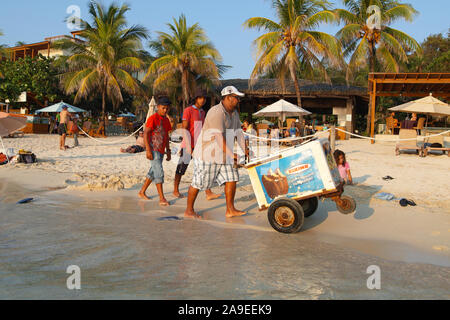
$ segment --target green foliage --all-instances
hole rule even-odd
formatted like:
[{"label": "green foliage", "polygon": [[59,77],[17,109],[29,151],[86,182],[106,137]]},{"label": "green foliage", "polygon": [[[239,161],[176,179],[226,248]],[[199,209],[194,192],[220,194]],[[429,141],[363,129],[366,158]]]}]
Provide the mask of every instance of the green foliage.
[{"label": "green foliage", "polygon": [[341,45],[335,37],[317,30],[320,24],[336,22],[336,14],[332,11],[329,2],[324,0],[273,0],[272,5],[276,13],[277,21],[261,17],[254,17],[247,20],[243,25],[247,28],[262,30],[266,32],[254,41],[258,58],[250,79],[254,80],[262,75],[269,74],[276,75],[284,88],[284,81],[289,75],[295,84],[298,104],[301,105],[300,91],[298,81],[298,73],[307,78],[313,78],[318,72],[328,81],[330,80],[325,66],[340,67],[343,63]]},{"label": "green foliage", "polygon": [[0,72],[3,76],[0,80],[0,100],[5,100],[7,99],[13,102],[17,100],[20,94],[24,91],[35,94],[36,98],[41,101],[48,99],[50,102],[57,98],[58,90],[58,83],[56,75],[56,70],[53,66],[53,59],[48,59],[42,56],[33,58],[29,57],[20,59],[15,62],[7,60],[0,62]]},{"label": "green foliage", "polygon": [[205,31],[197,23],[188,27],[185,15],[181,15],[178,19],[174,18],[172,24],[167,24],[171,33],[158,32],[158,39],[150,43],[150,48],[155,52],[157,57],[148,70],[145,80],[149,79],[153,81],[153,86],[155,90],[165,91],[169,95],[177,94],[183,96],[183,108],[187,106],[194,90],[197,87],[212,87],[219,79],[227,67],[220,64],[222,58],[217,50],[207,36]]},{"label": "green foliage", "polygon": [[418,55],[415,53],[409,57],[409,63],[407,64],[405,69],[409,72],[447,72],[450,68],[450,28],[446,37],[443,34],[431,35],[422,43],[423,55]]},{"label": "green foliage", "polygon": [[[391,24],[399,20],[413,21],[418,12],[409,4],[402,3],[394,0],[343,0],[346,9],[336,9],[335,11],[339,17],[340,21],[346,24],[337,34],[337,36],[344,46],[344,56],[350,57],[348,72],[348,78],[351,82],[351,77],[352,73],[362,69],[367,68],[372,72],[399,72],[399,63],[406,63],[408,60],[408,54],[415,51],[419,56],[422,50],[419,44],[412,37],[401,31],[390,27]],[[381,18],[381,29],[371,29],[367,22],[372,13],[367,10],[370,5],[376,5],[380,8]]]},{"label": "green foliage", "polygon": [[143,94],[139,84],[132,74],[143,69],[144,63],[142,59],[141,40],[148,38],[148,32],[145,28],[138,25],[128,27],[125,15],[130,9],[127,5],[118,6],[114,4],[106,7],[97,2],[90,2],[89,7],[89,14],[92,22],[81,21],[83,30],[81,37],[87,41],[81,42],[70,40],[65,40],[59,43],[58,47],[69,50],[73,53],[68,57],[63,57],[59,62],[63,70],[62,83],[67,94],[75,93],[75,104],[82,99],[88,99],[96,95],[102,96],[102,113],[106,115],[106,100],[111,101],[114,107],[118,107],[120,103],[124,103],[123,91],[133,95]]}]

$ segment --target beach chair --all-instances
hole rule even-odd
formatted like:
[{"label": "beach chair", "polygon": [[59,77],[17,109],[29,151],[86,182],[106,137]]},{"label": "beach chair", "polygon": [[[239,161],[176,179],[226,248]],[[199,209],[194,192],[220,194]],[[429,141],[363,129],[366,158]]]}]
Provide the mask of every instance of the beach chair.
[{"label": "beach chair", "polygon": [[392,117],[387,117],[386,120],[386,127],[387,133],[392,134],[394,134],[394,118]]},{"label": "beach chair", "polygon": [[418,122],[417,126],[412,129],[415,129],[419,135],[421,135],[421,132],[424,128],[426,118],[423,118],[423,117],[419,119]]},{"label": "beach chair", "polygon": [[423,155],[423,147],[419,147],[417,144],[417,131],[413,129],[401,129],[399,134],[399,138],[400,140],[407,139],[414,139],[416,140],[403,141],[399,141],[399,142],[396,146],[395,152],[397,156],[399,156],[401,151],[404,150],[416,150],[417,154],[422,157]]},{"label": "beach chair", "polygon": [[442,151],[444,155],[446,151],[447,153],[447,154],[450,158],[450,148],[445,148],[444,136],[440,135],[440,136],[429,137],[425,138],[425,143],[428,144],[439,144],[443,147],[435,147],[429,146],[424,148],[424,156],[426,157],[430,151]]},{"label": "beach chair", "polygon": [[25,133],[21,131],[15,131],[8,135],[9,138],[20,138],[24,137]]}]

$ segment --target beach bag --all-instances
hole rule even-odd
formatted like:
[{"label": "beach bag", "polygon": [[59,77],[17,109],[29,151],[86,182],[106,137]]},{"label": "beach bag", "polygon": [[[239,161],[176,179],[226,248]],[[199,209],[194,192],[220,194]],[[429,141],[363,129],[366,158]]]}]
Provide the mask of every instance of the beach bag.
[{"label": "beach bag", "polygon": [[18,163],[30,164],[38,162],[37,161],[36,157],[34,153],[28,152],[30,153],[19,153]]}]

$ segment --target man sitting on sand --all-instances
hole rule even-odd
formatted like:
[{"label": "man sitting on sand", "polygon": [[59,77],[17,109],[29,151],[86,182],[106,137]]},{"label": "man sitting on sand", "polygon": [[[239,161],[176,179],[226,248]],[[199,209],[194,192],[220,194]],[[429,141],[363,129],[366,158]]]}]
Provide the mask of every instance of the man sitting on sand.
[{"label": "man sitting on sand", "polygon": [[[173,195],[178,198],[183,198],[179,191],[179,186],[183,175],[184,177],[192,157],[192,153],[205,120],[206,112],[202,109],[206,102],[206,93],[202,90],[197,90],[195,94],[194,103],[193,105],[185,109],[182,120],[183,136],[183,141],[181,147],[180,160],[176,170]],[[219,198],[220,195],[215,194],[209,189],[205,191],[208,200],[213,200]]]},{"label": "man sitting on sand", "polygon": [[131,146],[127,148],[126,149],[122,148],[119,150],[123,153],[131,153],[129,154],[141,153],[145,151],[146,150],[145,148],[144,133],[143,131],[139,131],[138,136],[136,140],[136,144]]},{"label": "man sitting on sand", "polygon": [[68,107],[63,105],[63,109],[60,113],[60,120],[58,128],[58,133],[61,137],[60,138],[60,149],[65,151],[68,148],[65,143],[68,130],[68,125],[70,118],[71,120],[71,115],[68,111]]},{"label": "man sitting on sand", "polygon": [[236,136],[241,149],[246,151],[245,144],[238,112],[237,109],[240,99],[244,94],[239,92],[235,87],[230,86],[225,88],[222,92],[222,102],[212,108],[207,115],[204,124],[193,153],[194,163],[194,175],[192,185],[189,190],[185,216],[191,218],[200,218],[194,210],[194,204],[200,190],[207,190],[212,188],[214,184],[225,185],[226,205],[226,217],[229,218],[245,215],[246,213],[236,209],[234,203],[237,183],[239,180],[239,173],[234,164],[238,156],[234,154],[234,146]]},{"label": "man sitting on sand", "polygon": [[170,206],[164,195],[163,188],[164,179],[163,162],[164,154],[167,154],[167,161],[171,161],[171,154],[169,138],[169,133],[172,129],[171,125],[167,116],[168,111],[171,104],[170,100],[166,97],[163,97],[158,100],[157,112],[148,119],[145,126],[144,137],[145,146],[147,155],[147,159],[151,161],[151,167],[148,173],[147,178],[139,194],[139,197],[146,200],[150,200],[150,198],[146,196],[146,191],[152,182],[155,182],[160,199],[160,206]]}]

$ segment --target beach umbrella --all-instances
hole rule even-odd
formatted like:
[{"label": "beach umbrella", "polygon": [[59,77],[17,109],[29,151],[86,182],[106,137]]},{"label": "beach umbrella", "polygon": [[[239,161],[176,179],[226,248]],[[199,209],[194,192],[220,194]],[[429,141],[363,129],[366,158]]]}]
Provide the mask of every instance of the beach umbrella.
[{"label": "beach umbrella", "polygon": [[[6,153],[6,150],[3,143],[2,136],[4,136],[8,135],[13,132],[21,129],[25,127],[27,123],[27,117],[25,116],[17,115],[1,112],[0,113],[0,141],[2,146]],[[8,161],[9,164],[9,159],[7,155]]]},{"label": "beach umbrella", "polygon": [[118,115],[118,117],[126,117],[131,118],[135,118],[137,117],[133,114],[129,112],[127,113],[126,113]]},{"label": "beach umbrella", "polygon": [[427,124],[428,122],[428,115],[446,116],[450,116],[450,107],[448,104],[441,101],[433,97],[431,92],[428,97],[423,98],[400,105],[389,109],[389,111],[398,112],[412,113],[425,114],[427,115]]},{"label": "beach umbrella", "polygon": [[308,115],[312,114],[312,113],[304,109],[286,101],[282,99],[277,102],[271,105],[270,105],[254,114],[252,116],[259,117],[274,117],[279,118],[282,123],[286,120],[286,117],[293,116],[297,116]]},{"label": "beach umbrella", "polygon": [[61,102],[36,111],[36,114],[43,113],[60,113],[63,109],[64,105],[65,106],[67,107],[69,112],[72,113],[84,113],[88,111],[76,107],[61,101]]},{"label": "beach umbrella", "polygon": [[147,121],[156,111],[157,105],[156,101],[154,97],[153,96],[149,104],[149,108],[148,113],[146,119]]}]

